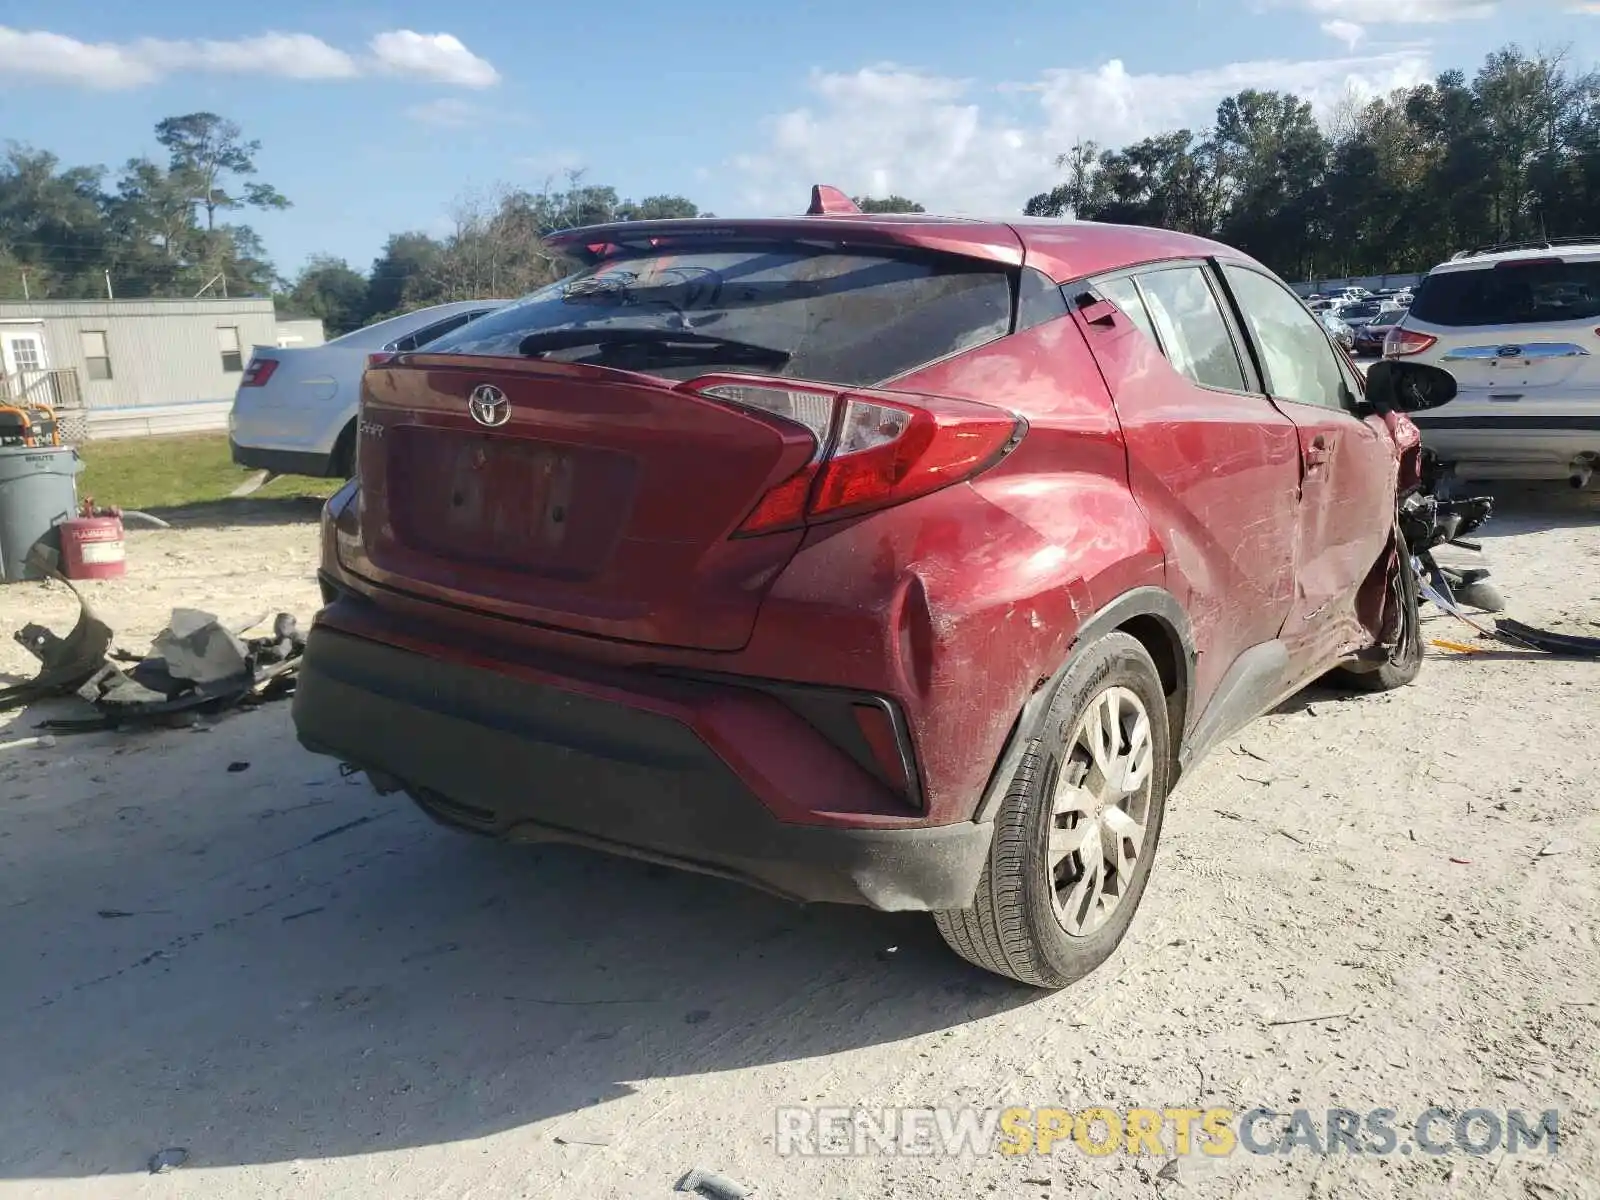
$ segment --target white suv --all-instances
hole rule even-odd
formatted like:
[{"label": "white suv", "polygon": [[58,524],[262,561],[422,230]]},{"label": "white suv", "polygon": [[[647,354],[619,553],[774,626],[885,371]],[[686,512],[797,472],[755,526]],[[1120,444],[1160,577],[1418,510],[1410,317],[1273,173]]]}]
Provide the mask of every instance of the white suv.
[{"label": "white suv", "polygon": [[1421,284],[1404,320],[1386,337],[1385,357],[1417,360],[1449,371],[1459,382],[1458,396],[1442,407],[1413,415],[1427,445],[1463,479],[1565,480],[1584,488],[1600,460],[1600,239],[1568,239],[1464,253],[1434,268]]}]

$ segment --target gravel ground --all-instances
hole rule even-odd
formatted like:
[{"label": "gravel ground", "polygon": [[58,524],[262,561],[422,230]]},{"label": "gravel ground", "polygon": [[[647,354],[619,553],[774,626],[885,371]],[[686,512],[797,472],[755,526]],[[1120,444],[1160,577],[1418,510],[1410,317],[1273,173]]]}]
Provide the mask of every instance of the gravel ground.
[{"label": "gravel ground", "polygon": [[[1215,752],[1174,797],[1150,891],[1125,945],[1097,974],[1059,995],[1038,995],[974,973],[945,952],[925,919],[835,908],[801,909],[722,883],[564,848],[506,848],[450,833],[296,748],[285,704],[188,731],[64,738],[52,749],[0,750],[0,1017],[6,1032],[0,1110],[0,1194],[23,1196],[661,1197],[698,1164],[778,1198],[986,1196],[1600,1197],[1600,951],[1595,926],[1600,836],[1592,752],[1600,666],[1502,652],[1465,657],[1434,650],[1418,685],[1387,697],[1306,693]],[[787,1105],[1015,1106],[1398,1110],[1402,1126],[1428,1108],[1561,1111],[1561,1152],[1370,1156],[1089,1157],[1067,1142],[1052,1156],[779,1158],[774,1149],[774,1108]],[[233,621],[284,608],[308,620],[316,605],[313,526],[301,522],[131,533],[129,579],[89,588],[126,647],[143,651],[175,603],[208,609]],[[1508,496],[1488,538],[1497,580],[1523,621],[1587,632],[1600,622],[1600,507],[1591,496]],[[76,610],[62,588],[21,584],[0,590],[0,633],[37,619],[65,632]],[[147,1159],[168,1146],[188,1151],[182,1169],[150,1177]],[[0,673],[32,674],[29,659],[7,642]],[[33,712],[0,724],[0,742],[26,734]],[[1471,640],[1463,628],[1436,617],[1429,636]]]}]

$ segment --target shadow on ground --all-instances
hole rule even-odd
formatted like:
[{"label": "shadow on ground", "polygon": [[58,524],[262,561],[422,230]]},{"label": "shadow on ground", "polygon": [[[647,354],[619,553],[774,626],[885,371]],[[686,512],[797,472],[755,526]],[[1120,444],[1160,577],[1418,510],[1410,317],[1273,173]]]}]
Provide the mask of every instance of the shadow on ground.
[{"label": "shadow on ground", "polygon": [[[563,847],[506,847],[450,832],[292,749],[282,710],[232,718],[208,734],[169,732],[133,740],[81,739],[49,761],[0,763],[0,912],[0,957],[9,1085],[0,1096],[0,1178],[61,1178],[137,1172],[158,1148],[188,1147],[191,1166],[212,1167],[350,1155],[463,1141],[586,1110],[632,1093],[640,1079],[723,1072],[887,1044],[1029,1003],[1042,995],[975,972],[947,953],[926,918],[829,907],[799,908],[726,883]],[[180,764],[199,755],[193,777]]]},{"label": "shadow on ground", "polygon": [[[149,514],[180,528],[282,525],[317,522],[326,500],[318,496],[263,497],[244,497],[147,510]],[[141,527],[131,519],[130,525]]]},{"label": "shadow on ground", "polygon": [[1457,485],[1457,494],[1464,496],[1488,495],[1494,499],[1494,509],[1491,518],[1472,538],[1491,538],[1600,525],[1600,488],[1577,490],[1563,483],[1515,484],[1476,484],[1468,481]]}]

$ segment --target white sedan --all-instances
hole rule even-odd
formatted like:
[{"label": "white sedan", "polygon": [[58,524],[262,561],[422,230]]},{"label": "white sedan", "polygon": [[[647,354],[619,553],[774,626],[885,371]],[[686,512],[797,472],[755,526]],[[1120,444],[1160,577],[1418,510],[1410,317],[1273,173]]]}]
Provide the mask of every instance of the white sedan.
[{"label": "white sedan", "polygon": [[228,423],[233,462],[278,474],[347,478],[354,474],[355,434],[361,380],[369,354],[413,350],[509,302],[500,299],[448,303],[419,310],[362,328],[318,346],[300,349],[256,347],[241,379]]}]

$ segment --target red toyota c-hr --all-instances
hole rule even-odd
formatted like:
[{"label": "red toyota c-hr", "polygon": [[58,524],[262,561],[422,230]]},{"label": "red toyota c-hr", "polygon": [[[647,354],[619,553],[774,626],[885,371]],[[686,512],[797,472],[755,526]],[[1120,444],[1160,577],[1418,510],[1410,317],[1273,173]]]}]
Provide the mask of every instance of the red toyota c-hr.
[{"label": "red toyota c-hr", "polygon": [[575,273],[426,347],[372,364],[364,385],[358,477],[331,499],[324,516],[323,609],[309,638],[293,713],[303,744],[364,769],[380,791],[403,791],[443,822],[509,840],[566,840],[741,880],[796,899],[931,911],[950,946],[975,964],[1037,986],[1060,987],[1101,963],[1125,934],[1147,882],[1169,791],[1210,746],[1331,668],[1368,689],[1406,684],[1422,663],[1415,590],[1397,549],[1396,486],[1417,452],[1416,427],[1367,405],[1361,377],[1295,295],[1260,265],[1226,246],[1169,231],[1090,224],[861,215],[833,189],[816,188],[810,214],[790,219],[638,222],[578,230],[551,238]]}]

